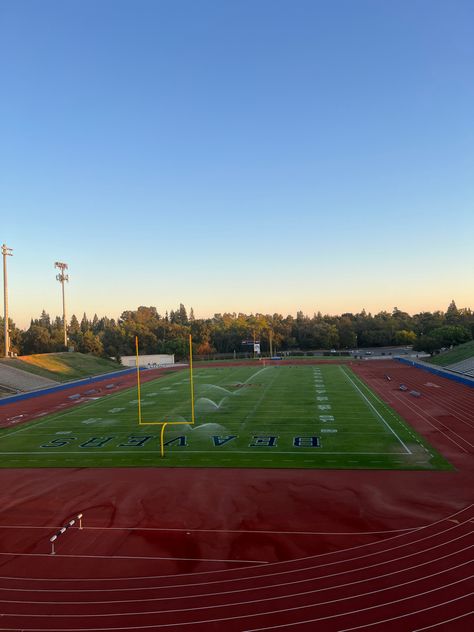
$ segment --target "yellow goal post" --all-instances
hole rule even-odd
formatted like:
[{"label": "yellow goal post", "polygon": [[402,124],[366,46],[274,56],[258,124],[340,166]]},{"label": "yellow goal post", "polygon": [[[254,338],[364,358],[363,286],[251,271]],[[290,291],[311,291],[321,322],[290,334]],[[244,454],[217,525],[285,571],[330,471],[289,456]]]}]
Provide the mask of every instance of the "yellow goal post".
[{"label": "yellow goal post", "polygon": [[164,457],[164,434],[166,426],[171,425],[195,425],[195,403],[194,392],[193,369],[192,340],[192,336],[190,333],[189,338],[189,355],[190,377],[191,410],[191,422],[187,421],[166,422],[164,421],[143,421],[141,407],[141,388],[140,379],[139,356],[139,345],[138,336],[135,336],[136,358],[137,382],[138,419],[138,426],[158,425],[161,426],[160,439],[160,445],[161,457]]}]

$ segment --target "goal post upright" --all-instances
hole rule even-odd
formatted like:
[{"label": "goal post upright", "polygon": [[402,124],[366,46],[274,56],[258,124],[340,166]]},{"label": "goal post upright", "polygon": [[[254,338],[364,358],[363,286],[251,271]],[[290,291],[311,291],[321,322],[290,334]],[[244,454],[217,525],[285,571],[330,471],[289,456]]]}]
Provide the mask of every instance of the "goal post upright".
[{"label": "goal post upright", "polygon": [[162,424],[162,426],[160,436],[160,450],[161,456],[163,459],[164,455],[164,432],[167,424],[166,422]]},{"label": "goal post upright", "polygon": [[195,416],[194,393],[193,370],[192,342],[192,336],[190,333],[189,337],[190,369],[190,378],[191,400],[191,422],[194,426],[195,420]]},{"label": "goal post upright", "polygon": [[140,377],[139,360],[138,345],[138,336],[135,336],[136,358],[137,380],[137,386],[138,408],[138,421],[139,425],[142,425],[141,410],[141,400]]},{"label": "goal post upright", "polygon": [[187,421],[156,421],[142,422],[141,405],[140,370],[139,367],[139,347],[138,336],[135,336],[136,359],[137,379],[138,424],[139,425],[161,425],[160,438],[160,447],[161,457],[164,457],[164,437],[165,427],[171,425],[195,425],[195,400],[194,391],[193,368],[192,345],[192,336],[190,333],[189,338],[190,388],[191,402],[191,422]]}]

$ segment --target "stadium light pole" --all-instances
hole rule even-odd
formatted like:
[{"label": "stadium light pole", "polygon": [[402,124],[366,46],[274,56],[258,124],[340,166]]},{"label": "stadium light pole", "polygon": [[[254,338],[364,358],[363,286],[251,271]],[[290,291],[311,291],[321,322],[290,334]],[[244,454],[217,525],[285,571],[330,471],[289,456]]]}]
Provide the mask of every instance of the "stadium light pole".
[{"label": "stadium light pole", "polygon": [[4,244],[2,245],[3,265],[4,295],[4,354],[6,358],[10,356],[10,342],[8,320],[9,319],[8,312],[8,292],[7,273],[6,256],[12,256],[13,250]]},{"label": "stadium light pole", "polygon": [[67,329],[66,314],[65,295],[64,282],[69,282],[69,277],[64,271],[68,269],[68,264],[61,262],[57,262],[53,265],[61,271],[56,275],[56,279],[61,283],[62,289],[63,315],[64,339],[64,345],[67,349]]}]

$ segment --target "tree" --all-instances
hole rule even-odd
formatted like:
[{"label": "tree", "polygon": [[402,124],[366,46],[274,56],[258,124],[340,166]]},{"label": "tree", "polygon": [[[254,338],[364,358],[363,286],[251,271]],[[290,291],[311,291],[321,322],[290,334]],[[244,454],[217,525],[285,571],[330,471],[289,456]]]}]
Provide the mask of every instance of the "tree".
[{"label": "tree", "polygon": [[50,332],[46,328],[39,325],[31,325],[29,329],[25,333],[23,337],[22,348],[22,353],[24,354],[47,353],[52,351],[52,344]]},{"label": "tree", "polygon": [[427,312],[422,312],[415,315],[412,319],[415,333],[419,336],[429,334],[432,330],[445,324],[445,321],[443,313],[439,311],[433,313]]},{"label": "tree", "polygon": [[90,353],[99,356],[103,355],[103,346],[98,336],[89,330],[84,333],[80,350],[83,353]]},{"label": "tree", "polygon": [[471,339],[471,332],[464,327],[453,325],[448,325],[436,329],[431,332],[431,336],[440,343],[440,348],[453,346],[464,343]]},{"label": "tree", "polygon": [[69,334],[75,334],[79,332],[80,330],[80,325],[78,320],[74,313],[71,318],[69,328],[68,330]]},{"label": "tree", "polygon": [[50,318],[49,314],[46,313],[44,309],[43,308],[38,324],[42,327],[49,328],[51,324]]},{"label": "tree", "polygon": [[[413,321],[409,314],[400,310],[396,307],[394,307],[392,313],[392,318],[396,331],[404,330],[407,331],[413,331]],[[398,344],[395,340],[395,344]]]},{"label": "tree", "polygon": [[[14,322],[9,318],[8,322],[9,338],[9,345],[10,353],[15,354],[19,354],[21,349],[22,344],[23,332],[17,328]],[[4,319],[0,316],[0,355],[4,356],[5,351],[4,340]]]},{"label": "tree", "polygon": [[122,330],[116,324],[107,326],[104,330],[101,337],[101,341],[103,346],[103,354],[107,357],[113,357],[119,362],[124,350],[124,335]]},{"label": "tree", "polygon": [[88,320],[85,311],[84,313],[81,322],[80,327],[83,334],[85,334],[90,328],[90,324]]},{"label": "tree", "polygon": [[338,333],[339,337],[339,343],[341,348],[349,349],[356,347],[357,343],[357,336],[354,330],[354,326],[352,320],[347,316],[349,315],[345,315],[340,318],[337,324]]},{"label": "tree", "polygon": [[99,319],[96,313],[95,313],[93,317],[91,325],[92,329],[93,332],[96,333],[98,332]]},{"label": "tree", "polygon": [[413,346],[414,351],[423,351],[431,355],[441,349],[442,345],[439,340],[431,336],[427,335],[423,335],[418,339]]},{"label": "tree", "polygon": [[460,313],[458,309],[454,300],[453,299],[447,309],[446,316],[446,323],[449,325],[454,325],[459,324],[460,320]]},{"label": "tree", "polygon": [[405,330],[398,330],[395,335],[395,345],[413,345],[416,341],[417,338],[415,333],[411,331]]},{"label": "tree", "polygon": [[[390,312],[382,311],[373,315],[364,310],[356,314],[347,312],[339,316],[324,315],[317,311],[310,318],[299,309],[295,318],[291,315],[252,313],[217,313],[210,319],[196,319],[192,307],[188,316],[184,305],[162,318],[154,306],[140,306],[135,310],[124,311],[118,321],[95,315],[90,323],[85,313],[80,323],[75,315],[70,318],[69,337],[76,349],[112,357],[134,354],[135,350],[135,335],[140,338],[140,350],[144,353],[173,353],[182,358],[187,356],[188,336],[191,331],[197,354],[228,353],[235,351],[249,351],[249,347],[241,346],[244,340],[260,339],[263,351],[269,350],[269,340],[271,331],[274,350],[349,348],[395,344],[409,345],[416,342],[417,348],[429,351],[461,343],[474,337],[474,313],[468,308],[458,309],[453,300],[446,312],[424,312],[411,316],[396,307]],[[62,320],[59,316],[52,319],[43,309],[40,318],[32,319],[28,331],[22,332],[10,322],[11,348],[18,353],[43,353],[62,350],[63,335]],[[0,349],[3,343],[3,328],[0,328]]]},{"label": "tree", "polygon": [[170,322],[181,325],[188,325],[188,319],[186,310],[183,304],[181,303],[178,310],[176,311],[171,310],[170,315]]}]

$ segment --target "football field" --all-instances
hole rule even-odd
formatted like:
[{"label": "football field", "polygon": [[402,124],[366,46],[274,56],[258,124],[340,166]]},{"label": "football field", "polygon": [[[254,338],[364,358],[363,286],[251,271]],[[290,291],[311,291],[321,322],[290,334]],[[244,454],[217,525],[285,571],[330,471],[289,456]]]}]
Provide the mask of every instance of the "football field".
[{"label": "football field", "polygon": [[[2,467],[116,467],[131,466],[202,467],[329,468],[410,469],[452,469],[449,463],[422,438],[394,411],[377,397],[346,365],[329,365],[203,367],[194,371],[195,423],[191,425],[190,371],[174,372],[142,385],[140,401],[143,424],[138,424],[138,396],[136,387],[81,403],[63,412],[41,417],[33,422],[0,431],[0,454]],[[166,426],[164,438],[165,457],[160,457],[160,422],[182,422]]]}]

